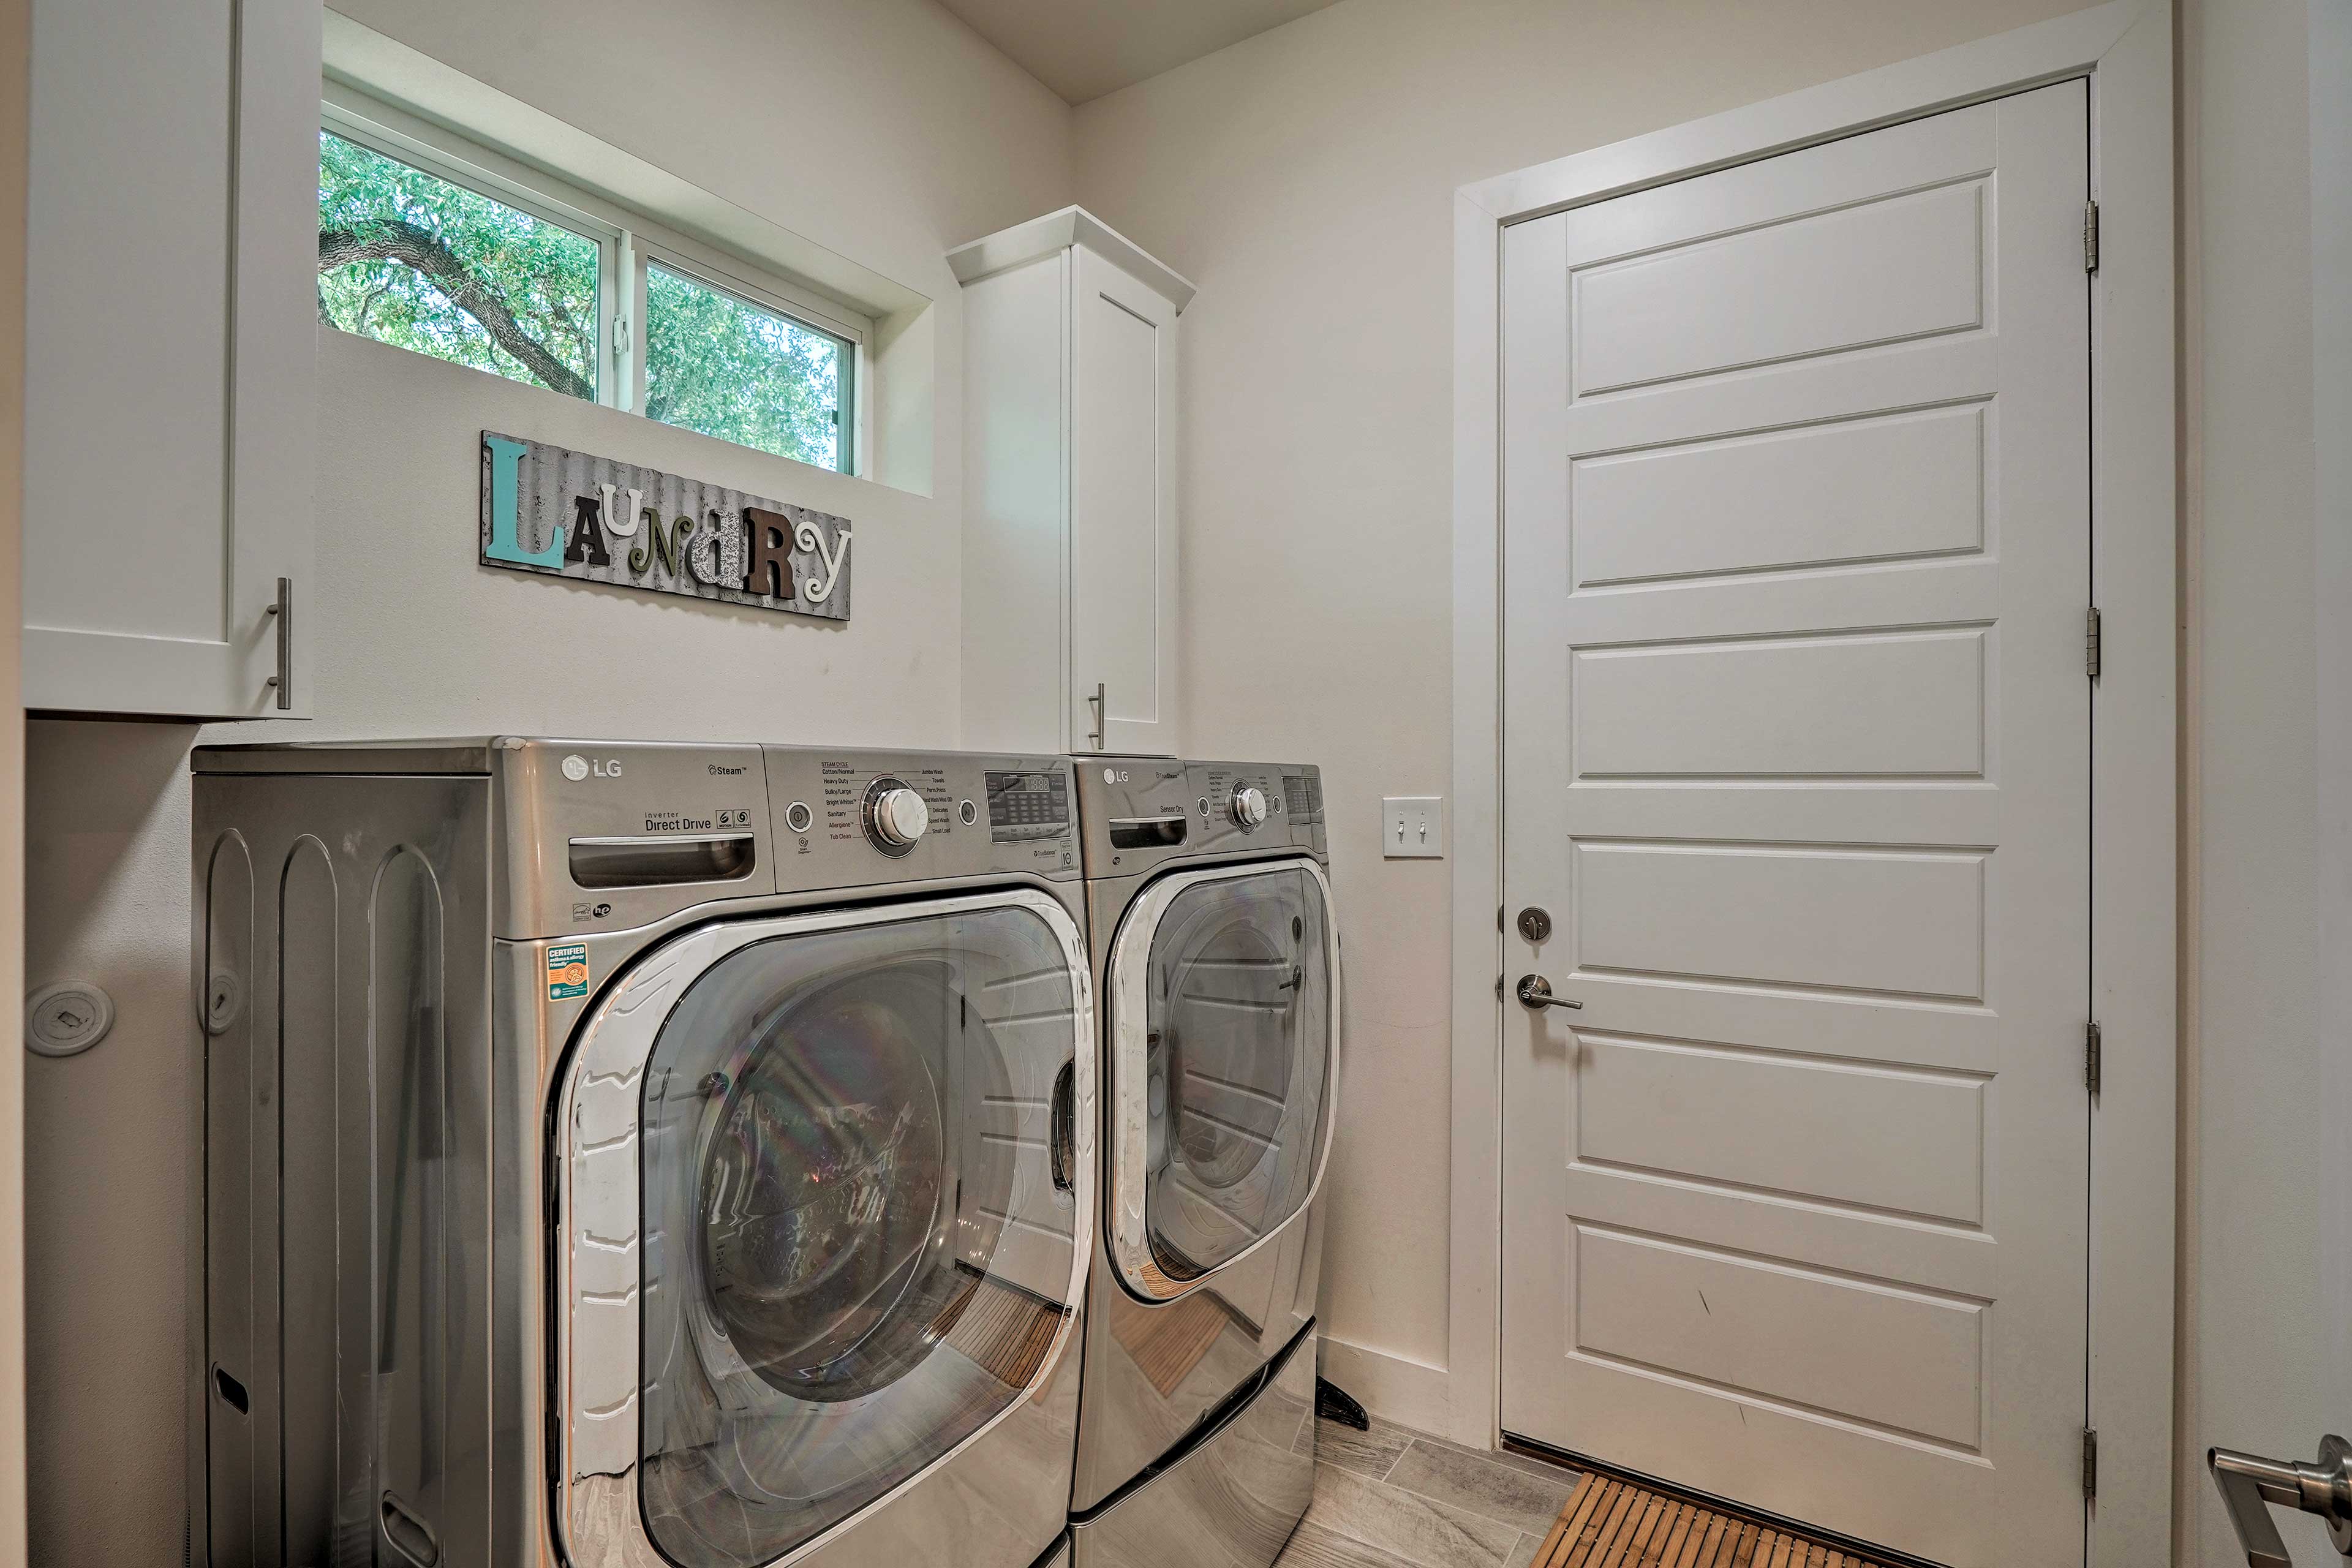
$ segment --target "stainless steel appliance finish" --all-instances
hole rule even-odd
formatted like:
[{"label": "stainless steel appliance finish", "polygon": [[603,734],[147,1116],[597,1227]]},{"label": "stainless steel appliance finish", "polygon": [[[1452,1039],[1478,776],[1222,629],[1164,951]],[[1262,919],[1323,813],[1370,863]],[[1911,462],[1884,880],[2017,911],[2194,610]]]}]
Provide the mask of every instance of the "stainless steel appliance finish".
[{"label": "stainless steel appliance finish", "polygon": [[516,740],[199,750],[194,762],[197,982],[206,1041],[203,1182],[205,1264],[192,1316],[203,1386],[192,1405],[198,1555],[217,1564],[871,1564],[929,1561],[1024,1568],[1060,1551],[1072,1477],[1084,1286],[1095,1248],[1096,1045],[1071,770],[1058,758]]},{"label": "stainless steel appliance finish", "polygon": [[1280,1554],[1311,1500],[1314,1484],[1315,1349],[1310,1328],[1265,1373],[1265,1381],[1163,1472],[1072,1529],[1076,1563],[1118,1563],[1124,1568],[1264,1568]]},{"label": "stainless steel appliance finish", "polygon": [[1091,946],[1103,1016],[1104,1240],[1093,1255],[1073,1517],[1074,1568],[1177,1562],[1269,1564],[1304,1510],[1312,1484],[1312,1445],[1294,1454],[1292,1418],[1277,1459],[1266,1435],[1296,1406],[1311,1417],[1321,1238],[1319,1192],[1338,1091],[1340,991],[1318,770],[1308,766],[1099,756],[1076,759]]}]

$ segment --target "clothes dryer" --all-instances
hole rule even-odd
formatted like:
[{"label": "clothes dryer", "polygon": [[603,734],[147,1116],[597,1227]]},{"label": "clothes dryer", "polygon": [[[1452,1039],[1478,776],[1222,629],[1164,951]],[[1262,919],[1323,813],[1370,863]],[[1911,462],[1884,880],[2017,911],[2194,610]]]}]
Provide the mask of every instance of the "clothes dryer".
[{"label": "clothes dryer", "polygon": [[198,1560],[217,1563],[879,1568],[927,1563],[1024,1568],[1062,1550],[1074,1446],[1084,1282],[1095,1248],[1096,1044],[1070,766],[1055,758],[500,738],[400,744],[200,749],[194,759],[197,933],[205,1032],[203,1291],[194,1456]]},{"label": "clothes dryer", "polygon": [[1076,759],[1092,956],[1102,1005],[1104,1211],[1089,1285],[1072,1538],[1076,1568],[1268,1568],[1302,1517],[1313,1492],[1317,1300],[1321,1265],[1320,1190],[1336,1108],[1342,1000],[1318,769],[1309,766],[1089,756]]}]

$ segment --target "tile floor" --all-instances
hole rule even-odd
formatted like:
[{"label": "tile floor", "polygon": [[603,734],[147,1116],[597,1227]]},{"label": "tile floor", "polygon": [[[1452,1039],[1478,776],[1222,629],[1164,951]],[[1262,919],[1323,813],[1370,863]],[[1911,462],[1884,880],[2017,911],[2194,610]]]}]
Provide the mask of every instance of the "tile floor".
[{"label": "tile floor", "polygon": [[1514,1455],[1481,1453],[1375,1419],[1366,1434],[1323,1420],[1317,1423],[1318,1475],[1314,1501],[1276,1568],[1526,1568],[1580,1479],[1577,1472]]}]

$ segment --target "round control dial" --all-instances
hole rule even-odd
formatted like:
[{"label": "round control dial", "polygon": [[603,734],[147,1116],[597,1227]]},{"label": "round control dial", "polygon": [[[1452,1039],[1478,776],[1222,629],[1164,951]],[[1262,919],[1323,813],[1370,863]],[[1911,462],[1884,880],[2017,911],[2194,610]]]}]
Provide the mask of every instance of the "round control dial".
[{"label": "round control dial", "polygon": [[1245,831],[1250,831],[1264,824],[1268,816],[1268,802],[1264,791],[1253,785],[1243,785],[1235,788],[1232,797],[1230,810],[1234,822]]},{"label": "round control dial", "polygon": [[867,788],[863,809],[864,825],[870,841],[887,855],[902,856],[924,835],[929,825],[929,808],[921,795],[900,780],[886,776],[875,779]]}]

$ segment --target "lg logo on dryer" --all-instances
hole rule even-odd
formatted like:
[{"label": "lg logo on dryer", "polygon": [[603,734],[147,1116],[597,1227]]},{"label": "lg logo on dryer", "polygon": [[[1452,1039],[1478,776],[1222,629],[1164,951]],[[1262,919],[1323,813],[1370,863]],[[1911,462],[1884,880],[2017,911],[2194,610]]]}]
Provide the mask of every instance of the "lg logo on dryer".
[{"label": "lg logo on dryer", "polygon": [[601,759],[593,762],[575,753],[565,756],[561,765],[566,778],[574,782],[583,781],[592,775],[602,778],[619,778],[622,774],[622,763],[616,758]]}]

